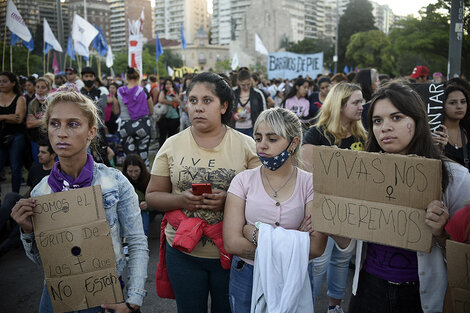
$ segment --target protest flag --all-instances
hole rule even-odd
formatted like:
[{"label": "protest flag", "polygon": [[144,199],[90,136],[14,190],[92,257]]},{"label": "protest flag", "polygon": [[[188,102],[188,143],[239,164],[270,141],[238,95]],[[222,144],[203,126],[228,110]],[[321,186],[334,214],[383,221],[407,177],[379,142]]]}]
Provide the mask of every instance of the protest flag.
[{"label": "protest flag", "polygon": [[186,40],[184,35],[183,24],[182,22],[181,24],[181,28],[180,32],[182,47],[184,51],[186,48]]}]

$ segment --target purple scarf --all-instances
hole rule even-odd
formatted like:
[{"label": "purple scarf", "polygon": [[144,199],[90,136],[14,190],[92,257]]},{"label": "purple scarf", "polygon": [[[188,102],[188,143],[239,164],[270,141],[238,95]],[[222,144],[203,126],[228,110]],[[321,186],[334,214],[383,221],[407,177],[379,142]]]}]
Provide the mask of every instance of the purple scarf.
[{"label": "purple scarf", "polygon": [[135,86],[130,89],[126,86],[117,89],[122,98],[124,103],[127,107],[130,116],[133,121],[137,120],[149,114],[149,109],[148,107],[146,94],[142,87],[138,86]]},{"label": "purple scarf", "polygon": [[60,163],[56,162],[53,167],[48,178],[48,183],[51,188],[53,192],[57,192],[66,191],[72,189],[76,189],[91,186],[92,181],[93,177],[93,171],[94,161],[91,155],[89,153],[87,156],[87,161],[85,165],[82,169],[79,175],[75,180],[70,176],[64,173],[60,169]]}]

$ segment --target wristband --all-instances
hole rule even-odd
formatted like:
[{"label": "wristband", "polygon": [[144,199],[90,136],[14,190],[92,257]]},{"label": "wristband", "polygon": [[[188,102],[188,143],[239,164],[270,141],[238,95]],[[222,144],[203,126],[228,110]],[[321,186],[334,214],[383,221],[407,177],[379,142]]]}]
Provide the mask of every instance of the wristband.
[{"label": "wristband", "polygon": [[253,229],[252,238],[252,242],[256,247],[257,245],[257,241],[256,237],[258,232],[258,228],[255,227],[254,231]]}]

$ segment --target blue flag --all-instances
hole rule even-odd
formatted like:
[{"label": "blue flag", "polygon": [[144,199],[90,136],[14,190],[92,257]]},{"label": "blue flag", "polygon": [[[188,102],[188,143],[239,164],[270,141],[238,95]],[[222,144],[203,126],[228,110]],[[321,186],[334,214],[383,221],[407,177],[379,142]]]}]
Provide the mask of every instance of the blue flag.
[{"label": "blue flag", "polygon": [[343,70],[343,71],[346,75],[349,74],[349,70],[347,65],[346,64]]},{"label": "blue flag", "polygon": [[158,33],[157,32],[156,43],[156,62],[158,62],[159,57],[165,52],[163,51],[161,43],[159,39]]},{"label": "blue flag", "polygon": [[32,36],[29,42],[27,42],[23,40],[23,44],[31,53],[34,49],[34,41]]},{"label": "blue flag", "polygon": [[181,22],[181,41],[183,50],[187,49],[186,48],[186,42],[184,34],[183,25]]},{"label": "blue flag", "polygon": [[108,48],[107,47],[107,43],[103,32],[101,26],[99,26],[99,28],[97,28],[95,24],[95,28],[100,29],[98,35],[94,38],[92,43],[93,47],[96,51],[100,53],[101,56],[105,56],[107,53]]},{"label": "blue flag", "polygon": [[73,46],[71,37],[69,36],[68,38],[66,54],[74,60],[75,60],[75,51]]},{"label": "blue flag", "polygon": [[47,43],[45,43],[45,46],[43,51],[46,55],[53,47],[51,44]]},{"label": "blue flag", "polygon": [[14,46],[17,42],[21,40],[20,37],[18,37],[15,33],[11,32],[10,37],[10,46]]}]

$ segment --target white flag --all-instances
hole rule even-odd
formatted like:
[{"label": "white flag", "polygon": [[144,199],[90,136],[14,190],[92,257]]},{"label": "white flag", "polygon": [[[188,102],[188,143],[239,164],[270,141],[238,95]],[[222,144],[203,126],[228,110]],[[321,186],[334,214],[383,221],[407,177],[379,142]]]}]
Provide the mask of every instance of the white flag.
[{"label": "white flag", "polygon": [[74,46],[76,53],[88,57],[89,53],[88,47],[93,40],[98,34],[99,32],[96,28],[81,17],[75,13],[72,28],[72,38],[74,42]]},{"label": "white flag", "polygon": [[269,53],[268,51],[261,40],[257,33],[255,33],[255,50],[262,54],[267,55],[269,55]]},{"label": "white flag", "polygon": [[142,58],[143,42],[143,38],[142,34],[137,34],[139,35],[129,35],[129,43],[128,62],[128,66],[138,69],[142,76]]},{"label": "white flag", "polygon": [[237,53],[236,51],[232,59],[231,67],[233,71],[235,71],[239,64],[239,62]]},{"label": "white flag", "polygon": [[171,75],[171,78],[174,74],[174,70],[169,66],[167,66],[167,70],[170,77]]},{"label": "white flag", "polygon": [[108,50],[106,58],[106,65],[109,69],[110,68],[113,66],[113,55],[111,50],[111,46],[108,46]]},{"label": "white flag", "polygon": [[7,6],[6,21],[6,25],[12,33],[15,33],[19,37],[26,42],[28,42],[31,40],[32,36],[30,32],[20,14],[17,9],[12,0],[8,0]]},{"label": "white flag", "polygon": [[48,43],[49,44],[53,47],[53,49],[59,52],[63,52],[61,46],[54,35],[46,19],[44,17],[44,26],[43,24],[44,32],[44,42]]}]

